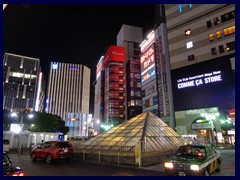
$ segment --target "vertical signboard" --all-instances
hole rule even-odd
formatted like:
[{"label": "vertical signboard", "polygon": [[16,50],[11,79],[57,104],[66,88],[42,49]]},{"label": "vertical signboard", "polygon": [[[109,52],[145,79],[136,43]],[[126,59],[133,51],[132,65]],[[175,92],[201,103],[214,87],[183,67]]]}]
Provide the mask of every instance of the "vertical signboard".
[{"label": "vertical signboard", "polygon": [[155,48],[156,66],[156,77],[157,83],[158,101],[159,105],[160,117],[165,116],[169,116],[170,114],[169,99],[168,94],[167,75],[166,63],[165,54],[163,53],[162,40],[161,36],[160,36],[156,39]]},{"label": "vertical signboard", "polygon": [[151,45],[147,51],[146,51],[142,54],[140,62],[141,62],[141,80],[142,86],[150,82],[154,79],[155,79],[155,62],[154,49],[154,45]]}]

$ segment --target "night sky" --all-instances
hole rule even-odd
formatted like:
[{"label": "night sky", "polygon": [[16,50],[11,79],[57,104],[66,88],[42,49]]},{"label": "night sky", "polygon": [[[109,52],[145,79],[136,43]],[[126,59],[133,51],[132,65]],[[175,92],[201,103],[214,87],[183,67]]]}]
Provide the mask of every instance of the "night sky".
[{"label": "night sky", "polygon": [[45,80],[47,82],[50,61],[72,63],[76,63],[85,65],[91,69],[91,82],[90,105],[90,113],[93,113],[94,93],[94,88],[92,84],[95,79],[96,66],[106,47],[111,44],[116,44],[116,38],[122,24],[126,24],[136,26],[143,27],[144,38],[153,29],[155,22],[155,5],[151,4],[136,5],[138,4],[128,5],[85,5],[81,4],[73,5],[38,5],[10,5],[4,10],[3,17],[4,28],[3,43],[3,53],[7,52],[36,58],[40,59],[42,69],[44,74]]}]

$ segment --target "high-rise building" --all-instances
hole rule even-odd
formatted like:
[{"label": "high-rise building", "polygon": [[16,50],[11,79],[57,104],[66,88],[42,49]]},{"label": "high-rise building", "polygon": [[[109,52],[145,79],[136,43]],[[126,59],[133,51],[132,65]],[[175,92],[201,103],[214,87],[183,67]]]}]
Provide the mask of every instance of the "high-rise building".
[{"label": "high-rise building", "polygon": [[90,96],[89,98],[90,90],[90,69],[84,65],[67,63],[51,62],[49,74],[48,87],[46,101],[46,112],[60,116],[64,120],[66,120],[66,113],[76,113],[76,114],[80,113],[89,114],[89,102]]},{"label": "high-rise building", "polygon": [[93,126],[94,132],[92,133],[96,133],[93,135],[96,135],[100,133],[101,123],[103,121],[104,113],[104,71],[103,64],[104,56],[101,56],[101,57],[97,65],[96,70],[96,79],[94,83],[95,92],[94,101],[94,117]]},{"label": "high-rise building", "polygon": [[[229,112],[235,109],[235,4],[166,4],[165,7],[167,27],[170,57],[172,72],[172,80],[174,100],[174,108],[176,112],[176,122],[177,126],[186,126],[185,135],[194,130],[198,131],[203,137],[212,137],[211,131],[216,130],[216,134],[219,142],[222,141],[221,127],[227,120],[234,122],[236,118],[230,117]],[[209,124],[205,124],[205,128],[196,128],[203,126],[197,125],[195,120],[203,116]]]},{"label": "high-rise building", "polygon": [[117,45],[119,46],[123,46],[124,48],[124,58],[125,56],[124,65],[125,71],[124,71],[126,79],[125,92],[126,96],[125,101],[126,106],[125,107],[126,117],[125,115],[126,120],[136,116],[137,115],[141,113],[142,113],[142,106],[141,85],[141,78],[140,57],[140,44],[142,41],[142,29],[141,27],[137,27],[124,24],[121,28],[117,36]]},{"label": "high-rise building", "polygon": [[[171,128],[175,128],[175,122],[173,104],[172,91],[171,78],[171,74],[169,54],[166,25],[164,18],[164,14],[159,14],[161,15],[160,22],[157,23],[155,30],[148,34],[147,38],[140,44],[141,48],[141,65],[142,89],[143,113],[149,110],[156,115],[166,122]],[[159,6],[162,8],[162,5]]]},{"label": "high-rise building", "polygon": [[[124,65],[124,48],[120,46],[115,46],[111,45],[113,46],[109,46],[104,55],[100,60],[97,67],[97,74],[95,86],[95,103],[94,124],[94,128],[98,133],[104,131],[121,123],[125,120],[125,79],[124,70],[125,72]],[[97,125],[100,124],[101,128]]]},{"label": "high-rise building", "polygon": [[3,67],[4,71],[3,82],[4,87],[3,96],[3,109],[20,112],[26,109],[30,109],[36,111],[43,111],[43,100],[45,88],[45,84],[41,70],[40,65],[40,60],[36,58],[29,57],[8,53],[4,53]]}]

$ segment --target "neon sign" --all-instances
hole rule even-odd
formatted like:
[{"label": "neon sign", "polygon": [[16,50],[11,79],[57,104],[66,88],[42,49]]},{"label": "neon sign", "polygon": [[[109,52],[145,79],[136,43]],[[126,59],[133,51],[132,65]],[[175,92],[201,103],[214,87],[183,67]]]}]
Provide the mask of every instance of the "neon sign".
[{"label": "neon sign", "polygon": [[147,38],[140,44],[141,52],[142,52],[148,48],[154,41],[155,39],[155,35],[153,30],[152,32],[148,34]]},{"label": "neon sign", "polygon": [[148,74],[144,75],[141,82],[143,82],[148,79],[154,75],[155,75],[155,70],[154,70],[150,73],[146,73]]},{"label": "neon sign", "polygon": [[177,81],[177,85],[178,89],[186,88],[189,87],[193,87],[200,86],[205,84],[209,84],[217,82],[221,82],[222,80],[222,78],[221,71],[212,71],[214,72],[202,74],[190,77],[179,79]]},{"label": "neon sign", "polygon": [[155,59],[154,56],[154,48],[152,48],[154,47],[150,48],[147,52],[142,55],[144,56],[141,56],[141,65],[143,62],[143,67],[144,69],[147,68],[151,63],[152,65],[152,61],[153,63]]},{"label": "neon sign", "polygon": [[151,45],[146,52],[142,55],[140,59],[141,67],[141,78],[142,76],[141,80],[143,84],[143,82],[148,83],[145,81],[151,78],[152,79],[151,77],[155,77],[153,76],[156,75],[155,68],[155,64],[154,45]]}]

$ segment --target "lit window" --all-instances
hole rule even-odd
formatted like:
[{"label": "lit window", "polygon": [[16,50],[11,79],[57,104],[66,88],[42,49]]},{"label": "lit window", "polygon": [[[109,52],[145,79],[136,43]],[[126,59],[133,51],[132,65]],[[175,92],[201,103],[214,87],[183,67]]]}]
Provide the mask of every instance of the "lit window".
[{"label": "lit window", "polygon": [[194,47],[193,46],[193,42],[191,41],[187,43],[186,44],[187,49]]},{"label": "lit window", "polygon": [[131,106],[135,106],[134,100],[131,100]]},{"label": "lit window", "polygon": [[185,31],[185,36],[187,36],[191,35],[191,29],[189,29]]},{"label": "lit window", "polygon": [[224,31],[224,35],[227,36],[231,34],[235,33],[235,26],[230,26],[232,27],[225,28]]},{"label": "lit window", "polygon": [[216,34],[217,39],[221,38],[222,37],[221,32],[222,31],[217,31]]},{"label": "lit window", "polygon": [[214,40],[214,34],[212,33],[213,34],[209,34],[209,40],[212,41]]}]

